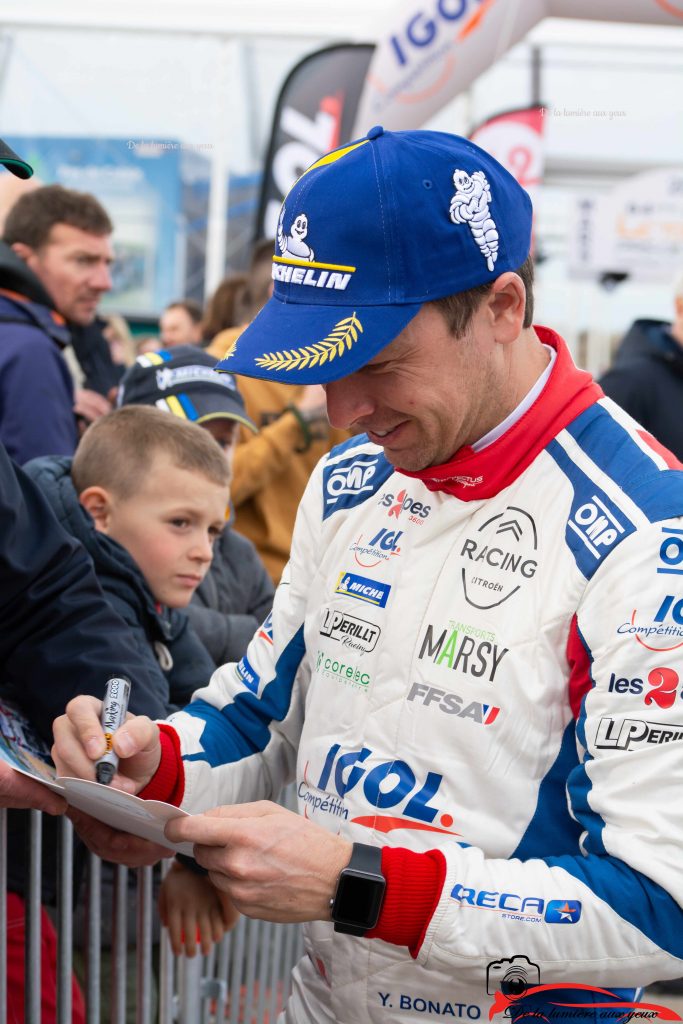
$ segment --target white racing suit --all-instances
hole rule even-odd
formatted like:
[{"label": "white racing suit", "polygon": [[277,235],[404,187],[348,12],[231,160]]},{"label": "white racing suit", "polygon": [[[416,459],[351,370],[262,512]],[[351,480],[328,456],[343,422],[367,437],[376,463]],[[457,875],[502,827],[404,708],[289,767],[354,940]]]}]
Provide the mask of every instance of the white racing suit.
[{"label": "white racing suit", "polygon": [[282,785],[295,778],[301,814],[354,841],[444,854],[446,881],[416,956],[392,942],[334,934],[331,923],[313,922],[305,927],[306,956],[296,970],[286,1020],[303,1024],[488,1019],[495,979],[508,962],[529,965],[529,980],[629,988],[683,975],[683,475],[626,414],[595,392],[570,422],[563,411],[580,378],[560,340],[559,357],[542,396],[511,433],[521,456],[543,435],[543,447],[527,459],[501,466],[501,441],[466,460],[467,473],[453,475],[449,492],[392,468],[380,449],[361,436],[336,449],[318,464],[300,506],[289,563],[271,613],[240,663],[223,666],[172,722],[180,735],[185,771],[184,809],[198,811],[218,804],[277,797]]}]

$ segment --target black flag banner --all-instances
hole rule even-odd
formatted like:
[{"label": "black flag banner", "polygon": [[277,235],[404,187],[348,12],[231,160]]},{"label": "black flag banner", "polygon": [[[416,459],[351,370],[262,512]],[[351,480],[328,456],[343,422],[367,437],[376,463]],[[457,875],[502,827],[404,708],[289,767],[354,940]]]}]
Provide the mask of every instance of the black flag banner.
[{"label": "black flag banner", "polygon": [[350,140],[365,77],[374,49],[372,44],[339,44],[318,50],[302,59],[289,74],[282,87],[276,106],[264,169],[254,238],[275,238],[281,203],[291,186],[306,168],[325,153]]}]

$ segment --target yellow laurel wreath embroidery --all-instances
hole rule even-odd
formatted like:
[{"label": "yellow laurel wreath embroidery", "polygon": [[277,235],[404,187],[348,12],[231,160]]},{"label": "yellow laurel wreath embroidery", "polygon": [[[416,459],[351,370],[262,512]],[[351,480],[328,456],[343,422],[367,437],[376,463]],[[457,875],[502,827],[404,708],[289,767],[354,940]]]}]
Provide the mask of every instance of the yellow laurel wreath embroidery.
[{"label": "yellow laurel wreath embroidery", "polygon": [[299,348],[268,353],[255,359],[256,365],[269,370],[301,370],[315,367],[344,354],[358,339],[358,334],[363,332],[362,324],[355,313],[339,321],[324,339],[311,345]]}]

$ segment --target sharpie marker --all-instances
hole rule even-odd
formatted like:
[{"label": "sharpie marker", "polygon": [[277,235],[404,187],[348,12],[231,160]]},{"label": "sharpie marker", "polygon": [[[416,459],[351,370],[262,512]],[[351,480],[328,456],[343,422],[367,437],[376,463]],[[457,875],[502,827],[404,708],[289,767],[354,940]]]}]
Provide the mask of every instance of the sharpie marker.
[{"label": "sharpie marker", "polygon": [[124,676],[110,678],[107,682],[101,715],[101,723],[105,736],[107,747],[105,754],[97,760],[95,769],[97,782],[106,785],[110,784],[116,772],[119,760],[113,749],[113,735],[124,722],[126,718],[131,686],[130,680]]}]

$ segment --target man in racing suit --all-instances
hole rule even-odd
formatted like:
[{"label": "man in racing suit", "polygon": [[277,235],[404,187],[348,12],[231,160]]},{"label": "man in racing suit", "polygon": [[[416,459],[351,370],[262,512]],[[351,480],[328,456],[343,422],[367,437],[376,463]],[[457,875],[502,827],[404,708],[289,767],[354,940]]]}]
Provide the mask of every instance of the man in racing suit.
[{"label": "man in racing suit", "polygon": [[[530,203],[522,189],[490,156],[466,140],[433,132],[386,133],[378,128],[309,168],[284,201],[284,231],[304,212],[316,260],[274,256],[275,294],[219,368],[298,383],[324,382],[331,423],[365,433],[334,449],[316,468],[300,506],[291,553],[272,611],[240,662],[220,668],[187,708],[159,726],[137,717],[117,732],[122,785],[196,813],[168,824],[168,839],[194,841],[197,858],[247,915],[305,923],[305,956],[295,971],[286,1024],[486,1018],[501,978],[624,988],[680,976],[683,965],[683,814],[678,788],[683,760],[683,468],[575,367],[564,341],[550,329],[531,326]],[[104,745],[93,698],[80,698],[56,725],[59,770],[88,777]],[[299,815],[269,803],[295,778]]]}]

